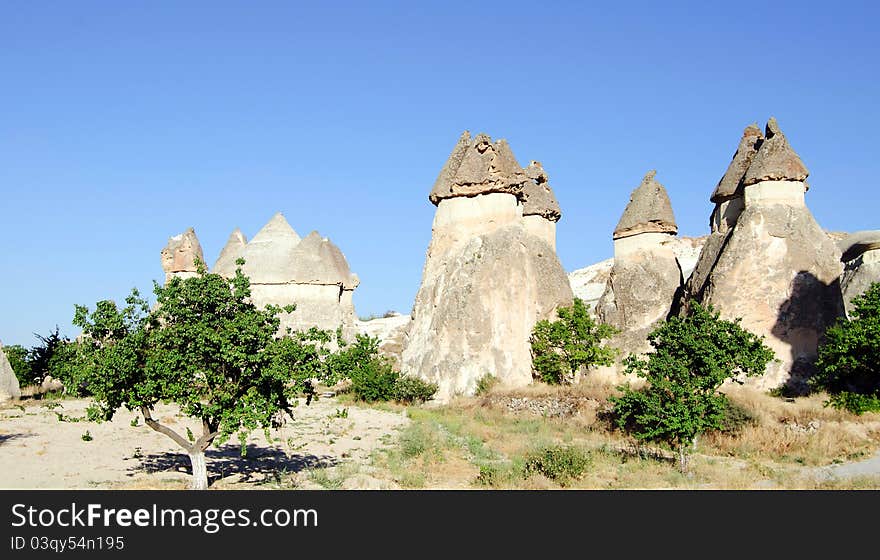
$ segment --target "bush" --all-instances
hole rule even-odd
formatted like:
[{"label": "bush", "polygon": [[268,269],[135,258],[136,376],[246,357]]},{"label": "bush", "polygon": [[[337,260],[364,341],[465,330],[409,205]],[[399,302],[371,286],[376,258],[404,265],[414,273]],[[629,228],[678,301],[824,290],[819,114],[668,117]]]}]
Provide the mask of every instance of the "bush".
[{"label": "bush", "polygon": [[744,426],[757,424],[757,418],[748,410],[726,399],[719,424],[719,431],[726,433],[735,433],[740,431]]},{"label": "bush", "polygon": [[537,323],[530,338],[534,375],[547,383],[554,384],[571,383],[577,370],[595,365],[612,365],[617,354],[617,349],[601,346],[602,341],[614,335],[618,331],[609,325],[595,323],[582,299],[575,298],[572,306],[557,309],[558,321],[541,320]]},{"label": "bush", "polygon": [[[584,474],[591,464],[591,458],[588,452],[578,447],[572,446],[547,446],[528,454],[525,458],[523,469],[526,477],[533,473],[538,473],[558,483],[563,486],[567,486],[571,481],[579,478]],[[487,473],[487,478],[491,477],[491,473]]]},{"label": "bush", "polygon": [[478,380],[475,392],[475,395],[483,395],[488,393],[498,382],[498,378],[490,373],[487,373]]},{"label": "bush", "polygon": [[630,355],[625,361],[627,373],[647,380],[645,387],[635,390],[628,384],[621,386],[622,395],[608,398],[614,406],[612,413],[618,426],[634,435],[637,440],[661,441],[678,448],[680,470],[686,473],[688,453],[697,435],[707,430],[721,429],[728,399],[717,390],[725,381],[736,379],[738,375],[755,376],[763,373],[773,354],[758,336],[742,328],[738,321],[721,320],[711,306],[705,308],[694,302],[689,315],[683,318],[674,317],[660,324],[647,338],[654,350],[645,357]]},{"label": "bush", "polygon": [[5,354],[18,380],[19,384],[23,387],[34,383],[34,378],[28,358],[28,350],[20,345],[9,345],[2,348],[3,353]]},{"label": "bush", "polygon": [[841,318],[825,332],[825,342],[819,347],[816,365],[817,373],[808,381],[812,388],[827,391],[831,396],[825,405],[847,410],[858,415],[870,411],[880,411],[880,283],[875,282],[861,295],[852,300],[854,309],[849,320]]},{"label": "bush", "polygon": [[408,376],[401,376],[395,381],[393,398],[397,401],[409,404],[426,402],[431,399],[438,389],[437,384],[427,382],[417,378]]},{"label": "bush", "polygon": [[356,399],[367,402],[384,401],[392,400],[396,394],[397,381],[400,375],[393,367],[390,361],[379,357],[360,364],[350,374],[351,384],[351,390]]}]

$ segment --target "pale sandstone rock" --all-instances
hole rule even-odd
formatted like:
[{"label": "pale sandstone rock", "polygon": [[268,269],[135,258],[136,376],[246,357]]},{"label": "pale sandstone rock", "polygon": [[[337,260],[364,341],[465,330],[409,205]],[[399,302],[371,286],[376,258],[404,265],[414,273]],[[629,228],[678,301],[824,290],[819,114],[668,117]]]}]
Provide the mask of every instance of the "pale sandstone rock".
[{"label": "pale sandstone rock", "polygon": [[161,261],[163,270],[166,275],[166,283],[175,276],[183,278],[195,276],[198,271],[195,264],[196,258],[204,263],[204,259],[201,246],[193,228],[189,228],[183,233],[169,238],[168,244],[161,250]]},{"label": "pale sandstone rock", "polygon": [[379,339],[379,353],[391,359],[398,369],[402,366],[401,356],[412,320],[411,316],[397,313],[391,316],[372,319],[368,321],[358,321],[356,327],[358,332]]},{"label": "pale sandstone rock", "polygon": [[[479,135],[472,141],[467,131],[461,138],[439,176],[429,198],[437,207],[420,288],[416,298],[401,357],[402,371],[439,384],[436,400],[443,402],[457,394],[473,394],[478,380],[487,374],[493,374],[506,386],[521,386],[532,382],[529,336],[537,320],[554,318],[557,307],[571,304],[573,298],[568,280],[551,244],[546,241],[550,230],[531,234],[523,215],[522,190],[526,183],[546,182],[546,174],[536,166],[530,166],[531,180],[521,168],[504,140],[493,142],[488,136]],[[549,212],[546,208],[532,216],[546,222],[555,223],[539,214]]]},{"label": "pale sandstone rock", "polygon": [[712,203],[720,203],[735,197],[741,197],[743,188],[742,181],[763,140],[763,136],[757,124],[751,124],[744,129],[741,139],[727,170],[720,180],[710,198]]},{"label": "pale sandstone rock", "polygon": [[3,351],[2,346],[0,346],[0,402],[20,399],[21,393],[19,383],[14,371],[8,359]]},{"label": "pale sandstone rock", "polygon": [[237,266],[236,260],[243,257],[247,241],[246,237],[237,227],[230,235],[226,244],[222,250],[211,271],[226,277],[234,277]]},{"label": "pale sandstone rock", "polygon": [[606,288],[614,262],[613,257],[588,266],[572,271],[568,276],[574,296],[583,300],[591,312],[593,313]]},{"label": "pale sandstone rock", "polygon": [[844,269],[840,282],[841,291],[847,315],[851,316],[854,308],[852,302],[853,298],[862,294],[875,282],[880,282],[880,230],[869,230],[856,232],[839,241],[838,247],[842,252],[841,259],[844,263]]},{"label": "pale sandstone rock", "polygon": [[242,256],[246,260],[242,270],[250,279],[252,284],[281,284],[291,282],[294,276],[291,269],[295,264],[293,259],[294,251],[301,239],[280,212],[275,214],[265,226],[248,242]]},{"label": "pale sandstone rock", "polygon": [[695,269],[683,291],[680,302],[682,312],[687,312],[691,300],[713,305],[725,319],[742,318],[741,326],[765,338],[778,359],[769,366],[764,376],[746,382],[764,390],[785,384],[795,390],[803,390],[805,381],[812,373],[818,345],[827,327],[844,312],[839,284],[841,252],[832,239],[817,223],[803,201],[807,171],[773,120],[767,124],[766,135],[742,181],[744,208],[731,229],[714,231],[706,241]]}]

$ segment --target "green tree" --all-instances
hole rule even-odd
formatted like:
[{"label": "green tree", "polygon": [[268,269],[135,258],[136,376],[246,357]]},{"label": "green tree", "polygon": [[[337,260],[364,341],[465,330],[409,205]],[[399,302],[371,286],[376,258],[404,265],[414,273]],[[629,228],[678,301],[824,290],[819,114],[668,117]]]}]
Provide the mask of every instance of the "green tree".
[{"label": "green tree", "polygon": [[712,307],[705,308],[694,301],[688,315],[682,318],[676,316],[662,323],[647,337],[654,350],[645,357],[630,355],[625,359],[626,373],[636,375],[647,382],[641,389],[633,389],[629,383],[618,387],[622,394],[609,399],[614,406],[612,413],[619,427],[628,431],[639,440],[660,441],[678,449],[680,471],[687,472],[689,451],[699,434],[711,429],[720,429],[727,400],[718,390],[726,380],[738,381],[738,376],[761,376],[774,355],[758,336],[742,328],[739,319],[733,321],[721,320]]},{"label": "green tree", "polygon": [[[321,361],[322,340],[313,340],[315,332],[276,340],[281,308],[272,306],[260,310],[250,300],[250,282],[239,268],[231,279],[207,272],[203,263],[197,262],[198,275],[187,279],[171,278],[164,287],[154,283],[157,305],[153,311],[134,289],[121,310],[109,301],[99,301],[94,312],[77,305],[74,324],[83,328],[85,336],[77,370],[84,385],[93,396],[101,418],[109,420],[120,407],[139,411],[150,428],[169,437],[187,452],[192,465],[193,489],[206,489],[208,484],[205,450],[213,443],[220,445],[236,433],[244,455],[247,436],[258,427],[268,431],[277,413],[290,413],[298,395],[311,390],[311,381],[327,373]],[[196,436],[183,435],[153,417],[153,408],[160,402],[178,404],[182,413],[200,422],[202,431]]]},{"label": "green tree", "polygon": [[853,308],[850,319],[842,318],[826,330],[824,343],[819,347],[815,375],[808,380],[812,388],[827,391],[830,397],[826,404],[839,409],[845,409],[859,415],[868,411],[880,411],[880,283],[876,282],[871,284],[865,292],[852,300]]},{"label": "green tree", "polygon": [[617,354],[617,349],[602,345],[602,341],[614,335],[618,331],[608,324],[598,324],[592,319],[584,302],[579,298],[575,298],[571,307],[560,307],[557,311],[558,321],[541,320],[537,322],[530,338],[534,374],[546,383],[555,384],[571,383],[579,369],[597,365],[612,365]]},{"label": "green tree", "polygon": [[41,384],[47,375],[57,377],[58,360],[60,353],[60,349],[70,340],[60,335],[59,327],[56,325],[55,329],[46,336],[34,334],[41,343],[31,348],[28,354],[28,358],[34,383]]}]

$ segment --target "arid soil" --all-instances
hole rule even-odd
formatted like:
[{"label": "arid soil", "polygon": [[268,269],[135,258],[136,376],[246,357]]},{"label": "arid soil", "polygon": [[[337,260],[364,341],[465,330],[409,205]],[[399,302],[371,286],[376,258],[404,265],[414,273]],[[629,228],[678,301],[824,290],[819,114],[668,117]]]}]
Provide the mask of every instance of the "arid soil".
[{"label": "arid soil", "polygon": [[[0,408],[0,489],[32,489],[185,488],[189,477],[189,459],[177,444],[146,426],[139,414],[121,409],[111,422],[97,423],[85,421],[87,400],[27,400]],[[247,442],[248,459],[242,459],[237,438],[207,452],[209,477],[213,488],[265,488],[281,476],[289,482],[291,473],[300,473],[298,487],[314,487],[304,475],[311,469],[340,465],[350,462],[365,463],[374,450],[386,444],[408,420],[402,414],[340,405],[334,398],[322,398],[307,406],[302,402],[282,427],[270,431],[272,441],[268,442],[262,431],[253,432]],[[176,407],[159,405],[153,416],[184,435],[188,426],[197,437],[199,430],[196,423],[178,414]],[[364,487],[380,487],[378,481],[360,480]]]}]

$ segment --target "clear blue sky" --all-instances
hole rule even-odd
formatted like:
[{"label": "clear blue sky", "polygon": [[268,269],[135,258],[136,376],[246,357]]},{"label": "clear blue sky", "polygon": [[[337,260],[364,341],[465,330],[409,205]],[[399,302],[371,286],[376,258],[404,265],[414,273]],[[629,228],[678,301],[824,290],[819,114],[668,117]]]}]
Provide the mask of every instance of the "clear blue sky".
[{"label": "clear blue sky", "polygon": [[683,236],[708,233],[709,195],[726,168],[745,125],[774,115],[811,172],[807,203],[823,228],[850,231],[879,228],[880,64],[877,9],[868,2],[669,3],[507,2],[322,2],[38,1],[0,3],[0,312],[0,341],[30,346],[56,326],[71,337],[74,306],[108,298],[121,300],[133,286],[150,295],[153,281],[163,279],[159,253],[169,237],[194,226],[210,265],[235,226],[250,238],[278,210],[302,236],[316,229],[340,246],[362,283],[354,295],[358,315],[410,310],[419,284],[434,211],[426,196],[462,130],[507,139],[521,164],[541,159],[564,212],[558,230],[558,254],[567,272],[612,256],[611,231],[643,174],[654,167],[668,191]]}]

